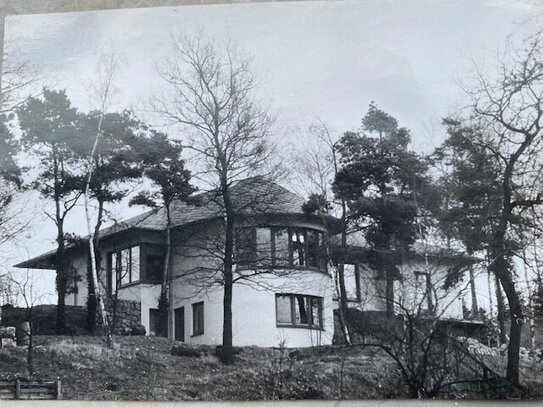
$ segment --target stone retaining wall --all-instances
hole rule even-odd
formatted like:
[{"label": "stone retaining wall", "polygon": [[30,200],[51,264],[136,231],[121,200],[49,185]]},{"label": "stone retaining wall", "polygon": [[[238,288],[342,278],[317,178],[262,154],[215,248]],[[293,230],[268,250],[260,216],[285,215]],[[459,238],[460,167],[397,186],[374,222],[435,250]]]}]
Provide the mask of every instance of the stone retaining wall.
[{"label": "stone retaining wall", "polygon": [[[127,335],[131,333],[133,327],[141,324],[141,302],[117,299],[116,310],[116,321],[114,334],[119,335]],[[106,308],[106,312],[109,322],[112,323],[113,313],[113,302],[109,300],[105,304]]]}]

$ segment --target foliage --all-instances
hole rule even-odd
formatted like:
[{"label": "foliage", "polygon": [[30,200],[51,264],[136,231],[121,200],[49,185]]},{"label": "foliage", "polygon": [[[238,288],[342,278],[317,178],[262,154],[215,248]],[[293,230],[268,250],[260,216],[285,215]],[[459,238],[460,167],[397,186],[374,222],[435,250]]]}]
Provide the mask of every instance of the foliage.
[{"label": "foliage", "polygon": [[335,178],[333,189],[336,196],[346,200],[352,216],[358,219],[362,226],[367,241],[374,248],[389,248],[408,249],[417,237],[415,222],[421,208],[421,203],[428,203],[432,200],[424,200],[424,194],[429,187],[429,180],[426,174],[427,165],[423,158],[409,149],[410,135],[407,129],[398,127],[396,119],[378,108],[372,103],[362,122],[362,133],[346,132],[339,143],[338,150],[341,156],[341,167]]},{"label": "foliage", "polygon": [[170,302],[169,294],[171,254],[171,211],[174,200],[186,202],[195,189],[189,182],[191,174],[185,167],[185,161],[181,158],[182,148],[181,143],[171,140],[163,133],[152,132],[151,137],[138,139],[136,146],[137,155],[142,163],[143,174],[158,188],[154,191],[143,191],[131,199],[130,205],[138,204],[153,207],[161,207],[165,208],[167,221],[166,230],[166,250],[160,297],[158,299],[159,321],[159,331],[162,336],[168,336],[168,317]]},{"label": "foliage", "polygon": [[40,171],[32,183],[32,187],[54,202],[55,210],[53,214],[46,213],[53,221],[57,227],[56,284],[58,298],[57,319],[56,324],[59,333],[65,329],[65,298],[69,275],[69,267],[65,252],[65,245],[64,222],[67,215],[74,207],[81,193],[79,192],[82,181],[80,162],[80,158],[73,149],[81,135],[81,114],[72,105],[64,91],[55,91],[44,88],[42,98],[28,98],[25,103],[17,109],[17,113],[22,134],[22,145],[39,160],[39,167]]}]

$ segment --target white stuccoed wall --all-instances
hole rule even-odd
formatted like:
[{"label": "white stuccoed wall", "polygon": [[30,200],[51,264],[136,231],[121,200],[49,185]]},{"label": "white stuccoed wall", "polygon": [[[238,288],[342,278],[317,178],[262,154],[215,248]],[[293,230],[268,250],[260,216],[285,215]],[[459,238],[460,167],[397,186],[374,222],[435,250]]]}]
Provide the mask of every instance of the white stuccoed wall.
[{"label": "white stuccoed wall", "polygon": [[[286,347],[305,347],[331,343],[334,329],[333,314],[332,292],[333,288],[330,276],[314,271],[293,272],[290,277],[280,276],[266,276],[266,288],[250,284],[234,284],[232,305],[233,315],[233,346],[248,346],[252,345],[267,347],[279,346],[283,340]],[[192,286],[185,285],[180,278],[174,285],[174,308],[185,307],[185,343],[217,345],[222,344],[223,308],[223,288],[218,286],[210,288],[199,294]],[[276,327],[276,310],[275,293],[286,293],[310,295],[323,297],[323,330],[319,330],[294,327]],[[192,304],[204,301],[204,335],[193,336]]]},{"label": "white stuccoed wall", "polygon": [[[332,343],[334,326],[333,313],[334,305],[332,300],[333,285],[331,276],[314,270],[291,270],[280,275],[265,275],[259,278],[260,284],[235,283],[233,293],[233,346],[248,346],[252,345],[269,347],[278,346],[282,343],[288,347],[305,347]],[[206,281],[204,275],[190,272],[202,266],[214,269],[213,262],[202,248],[209,230],[202,228],[190,237],[190,243],[186,246],[177,241],[173,241],[173,252],[172,271],[174,275],[172,286],[172,309],[184,307],[185,323],[185,343],[217,345],[222,344],[223,310],[223,286],[217,286],[204,288],[198,281]],[[277,327],[275,293],[312,295],[323,297],[323,330],[294,327]],[[160,291],[160,284],[144,284],[140,283],[119,289],[119,299],[141,301],[141,322],[149,333],[149,309],[157,308]],[[78,285],[77,305],[85,305],[87,296],[86,275],[86,262],[82,258],[73,262],[83,279]],[[204,301],[204,334],[193,336],[192,304]],[[322,230],[322,227],[306,222],[298,222],[295,226],[310,227]],[[102,269],[106,269],[106,252],[111,248],[102,246],[104,253],[102,257]],[[73,305],[74,298],[73,294],[66,298],[67,304]],[[105,271],[102,276],[105,284]],[[174,320],[172,314],[170,320]]]}]

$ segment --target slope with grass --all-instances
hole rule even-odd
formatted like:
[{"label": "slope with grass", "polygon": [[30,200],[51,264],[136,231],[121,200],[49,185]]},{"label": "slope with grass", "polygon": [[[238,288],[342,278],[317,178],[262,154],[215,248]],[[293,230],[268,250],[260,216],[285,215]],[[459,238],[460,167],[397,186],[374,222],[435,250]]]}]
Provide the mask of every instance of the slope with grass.
[{"label": "slope with grass", "polygon": [[[203,346],[184,346],[181,353],[189,356],[172,355],[171,351],[176,342],[157,337],[116,337],[114,347],[109,349],[100,337],[34,336],[33,380],[62,380],[64,397],[68,399],[151,400],[234,400],[331,399],[405,398],[408,394],[396,367],[385,353],[373,347],[358,347],[346,348],[330,346],[316,348],[294,349],[248,347],[237,349],[234,365],[225,366],[220,363],[216,348]],[[26,359],[28,350],[21,348],[0,348],[0,380],[29,379]],[[543,393],[541,362],[535,360],[523,369],[523,380],[531,389],[529,397],[537,397]],[[461,392],[455,392],[446,397],[475,397]]]}]

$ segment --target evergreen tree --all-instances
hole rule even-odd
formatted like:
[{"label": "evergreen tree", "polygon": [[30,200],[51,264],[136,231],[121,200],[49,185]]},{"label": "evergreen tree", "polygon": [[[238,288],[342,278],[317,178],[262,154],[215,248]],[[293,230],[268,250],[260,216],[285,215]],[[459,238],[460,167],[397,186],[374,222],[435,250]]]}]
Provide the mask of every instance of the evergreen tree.
[{"label": "evergreen tree", "polygon": [[45,197],[53,201],[55,209],[52,214],[46,213],[56,225],[57,231],[57,251],[55,259],[56,275],[56,285],[58,300],[56,320],[56,331],[60,334],[64,333],[65,327],[65,297],[67,292],[70,275],[68,260],[66,256],[66,240],[64,224],[67,215],[74,207],[81,194],[80,189],[82,179],[80,174],[81,166],[80,157],[74,152],[73,147],[81,133],[81,114],[72,105],[65,92],[50,90],[44,87],[42,97],[36,98],[30,98],[16,110],[22,132],[22,140],[24,147],[38,159],[40,172],[32,183],[32,187],[41,193]]}]

